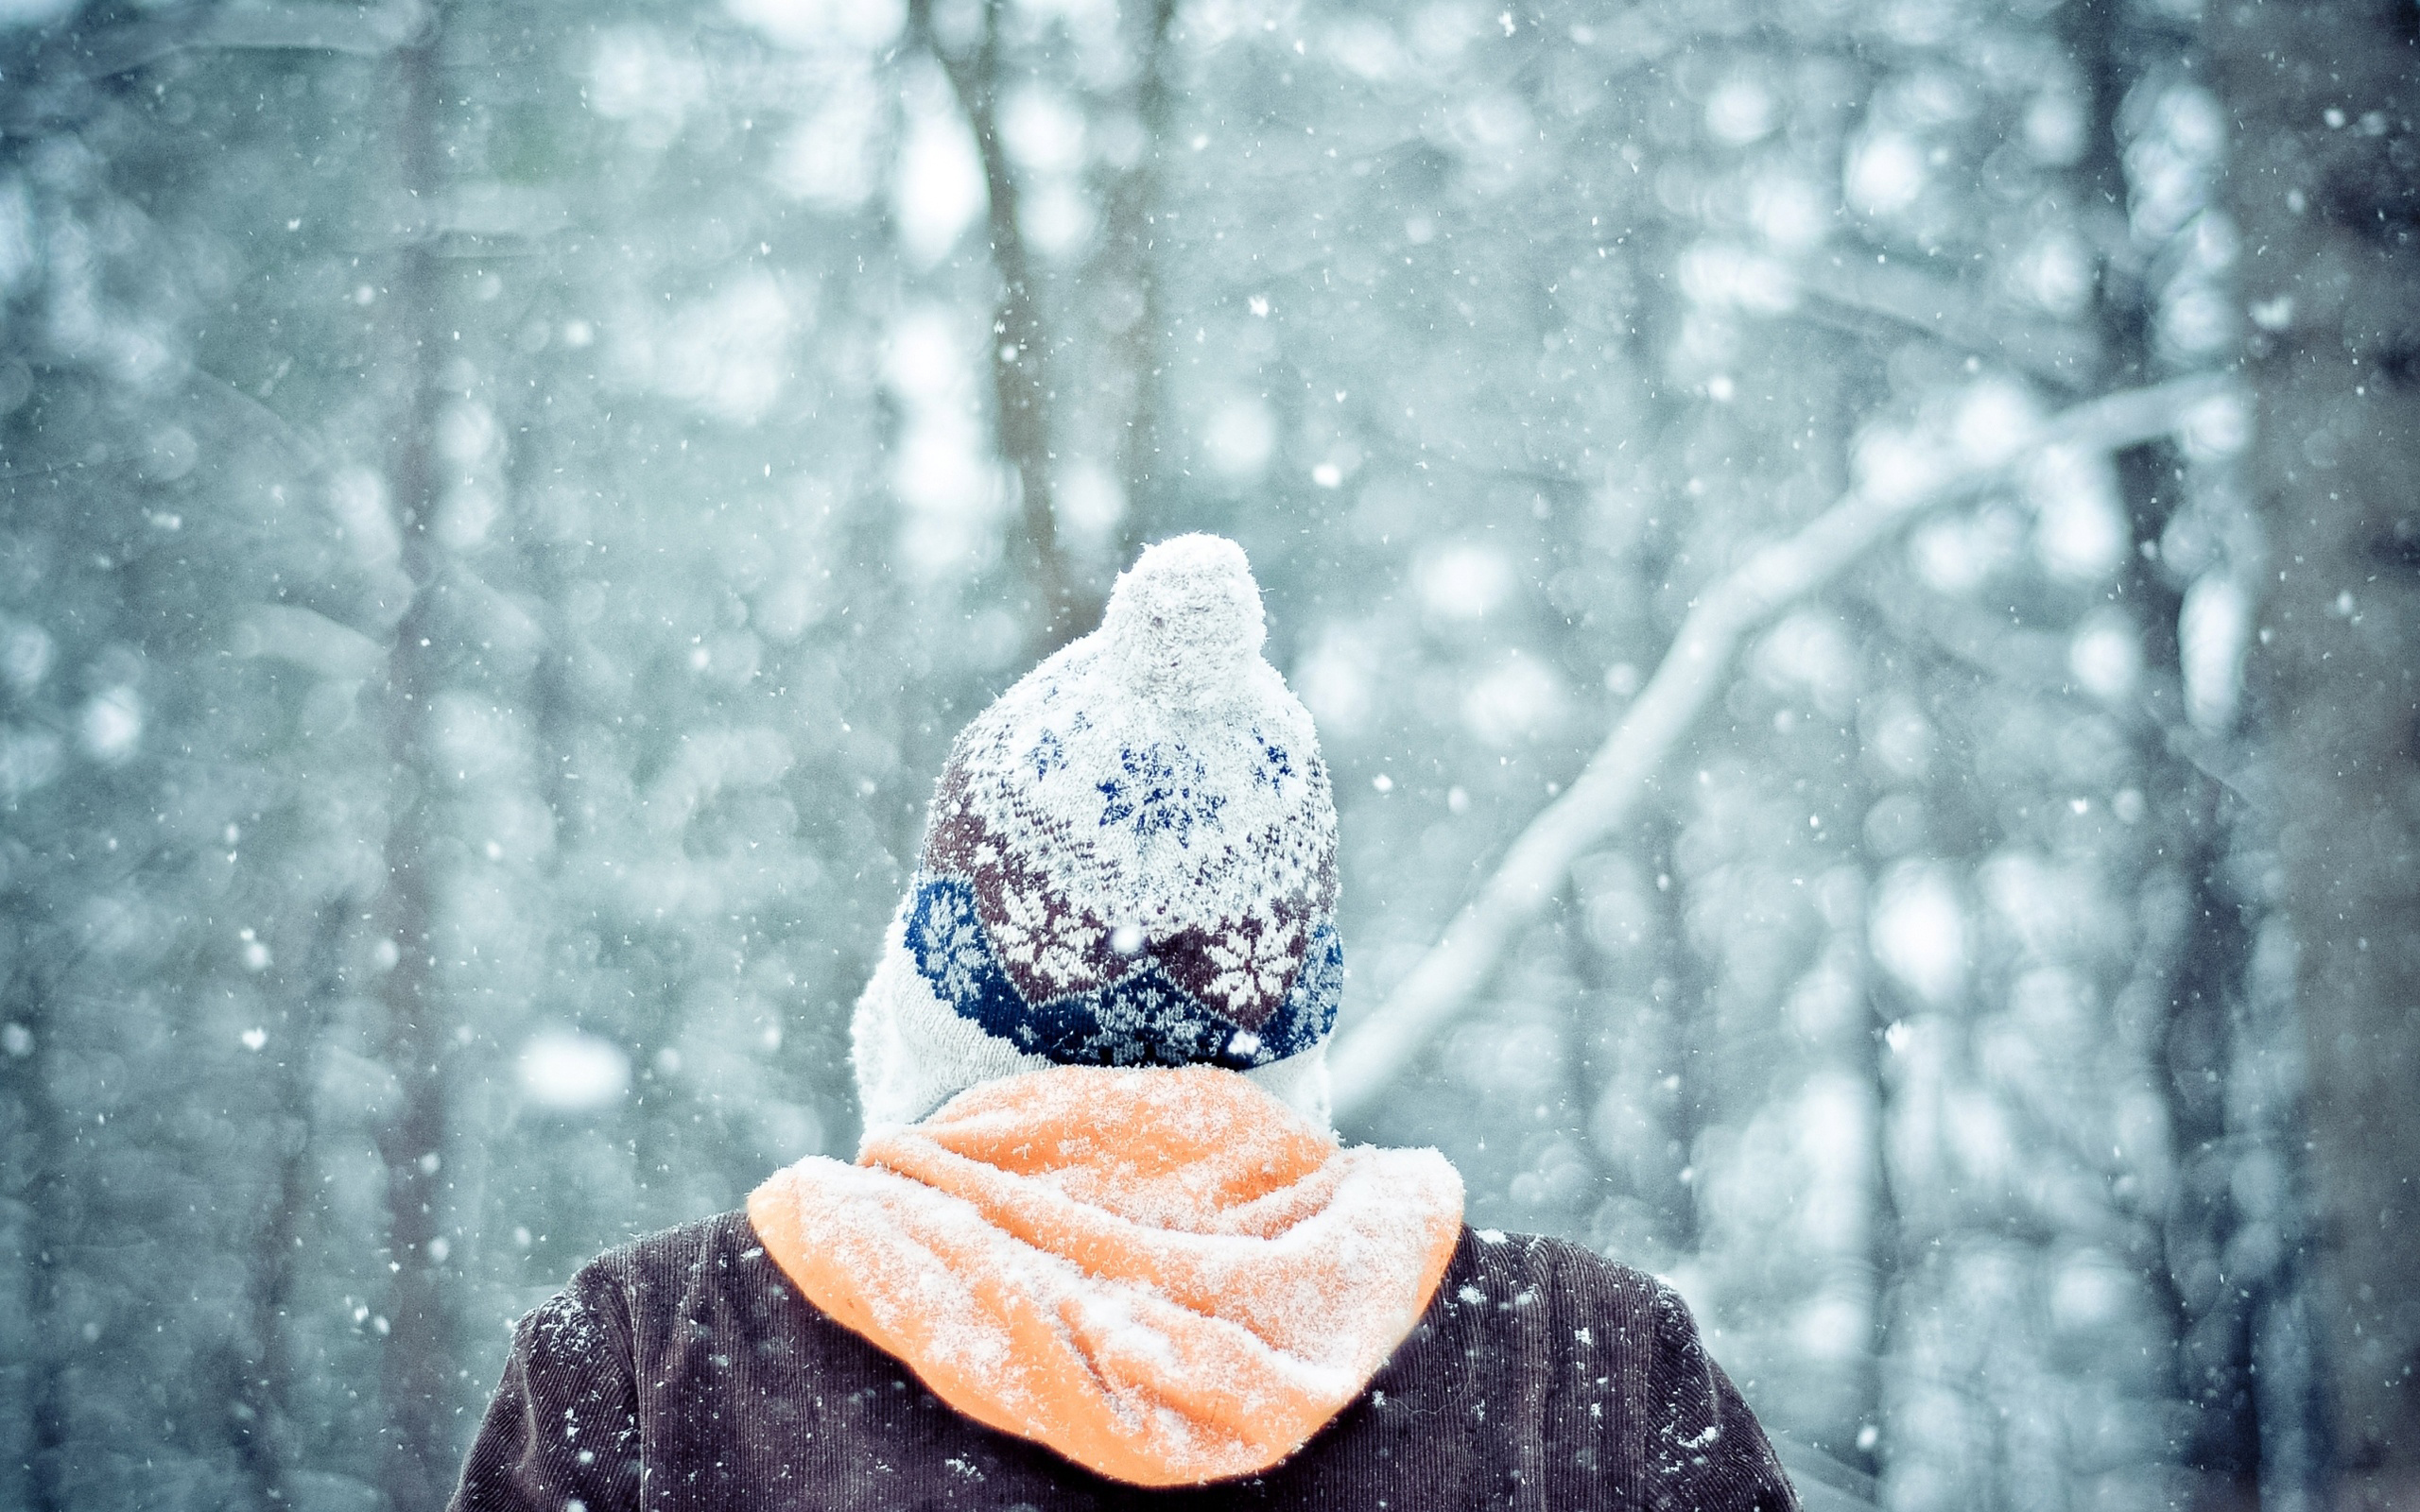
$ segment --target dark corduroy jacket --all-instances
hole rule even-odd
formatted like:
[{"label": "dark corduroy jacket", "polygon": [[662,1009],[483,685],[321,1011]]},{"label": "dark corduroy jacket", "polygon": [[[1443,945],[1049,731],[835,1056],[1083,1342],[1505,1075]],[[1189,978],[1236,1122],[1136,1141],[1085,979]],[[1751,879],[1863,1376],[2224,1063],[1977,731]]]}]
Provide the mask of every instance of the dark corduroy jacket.
[{"label": "dark corduroy jacket", "polygon": [[645,1239],[596,1260],[520,1325],[501,1385],[473,1447],[454,1505],[458,1512],[800,1512],[811,1509],[1203,1507],[1655,1509],[1659,1512],[1779,1512],[1798,1504],[1766,1438],[1668,1287],[1554,1239],[1464,1233],[1424,1318],[1359,1398],[1292,1457],[1257,1476],[1194,1488],[1152,1491],[1100,1479],[1038,1445],[982,1427],[939,1400],[903,1366],[809,1304],[768,1257],[743,1214],[733,1213]]}]

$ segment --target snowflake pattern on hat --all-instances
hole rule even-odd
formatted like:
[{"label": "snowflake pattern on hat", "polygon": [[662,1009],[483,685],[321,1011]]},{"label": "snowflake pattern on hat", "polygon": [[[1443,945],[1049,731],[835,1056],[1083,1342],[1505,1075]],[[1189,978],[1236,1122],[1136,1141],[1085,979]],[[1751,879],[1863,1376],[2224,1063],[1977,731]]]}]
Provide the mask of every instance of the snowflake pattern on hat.
[{"label": "snowflake pattern on hat", "polygon": [[1319,1042],[1332,1026],[1342,982],[1341,947],[1332,925],[1316,929],[1292,971],[1285,1000],[1253,1029],[1242,1025],[1176,985],[1157,961],[1148,959],[1113,982],[1033,1003],[1012,984],[980,920],[974,887],[959,878],[920,876],[908,908],[906,940],[919,971],[942,1000],[986,1030],[1025,1050],[1062,1063],[1118,1066],[1213,1063],[1239,1070],[1286,1058]]},{"label": "snowflake pattern on hat", "polygon": [[1261,656],[1260,600],[1239,549],[1219,538],[1190,536],[1153,546],[1120,578],[1101,627],[1039,665],[960,732],[936,790],[917,876],[903,908],[906,943],[919,973],[942,1002],[993,1035],[1058,1062],[1116,1066],[1208,1062],[1241,1069],[1283,1059],[1316,1045],[1333,1026],[1343,977],[1336,927],[1335,813],[1309,716]]}]

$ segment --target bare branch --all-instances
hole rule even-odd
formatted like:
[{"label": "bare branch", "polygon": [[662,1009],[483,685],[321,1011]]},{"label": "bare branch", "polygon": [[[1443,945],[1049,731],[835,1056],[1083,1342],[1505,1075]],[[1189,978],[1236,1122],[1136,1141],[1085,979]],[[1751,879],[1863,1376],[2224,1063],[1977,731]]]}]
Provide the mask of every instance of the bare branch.
[{"label": "bare branch", "polygon": [[1794,535],[1766,547],[1705,591],[1689,611],[1656,672],[1570,788],[1520,833],[1496,869],[1377,1009],[1338,1040],[1331,1057],[1336,1114],[1342,1121],[1362,1112],[1426,1043],[1469,1007],[1516,937],[1549,905],[1573,862],[1628,819],[1660,765],[1714,696],[1742,638],[1787,605],[1812,593],[1918,516],[1998,483],[2025,459],[2051,447],[2114,453],[2172,433],[2201,404],[2232,391],[2225,379],[2195,378],[2113,394],[2071,407],[1990,459],[1944,464],[1929,476],[1888,493],[1851,491]]}]

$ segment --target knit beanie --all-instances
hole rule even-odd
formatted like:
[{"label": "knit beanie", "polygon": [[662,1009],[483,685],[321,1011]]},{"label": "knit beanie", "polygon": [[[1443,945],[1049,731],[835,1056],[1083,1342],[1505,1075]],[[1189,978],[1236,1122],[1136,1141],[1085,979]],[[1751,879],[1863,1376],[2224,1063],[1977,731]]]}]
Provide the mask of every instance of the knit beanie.
[{"label": "knit beanie", "polygon": [[853,1053],[868,1127],[914,1121],[977,1082],[1056,1064],[1121,1067],[1212,1064],[1243,1072],[1323,1126],[1327,1118],[1323,1045],[1334,1022],[1344,974],[1336,926],[1335,808],[1309,715],[1260,654],[1265,635],[1261,599],[1241,549],[1223,538],[1190,534],[1150,546],[1116,582],[1100,627],[1034,667],[959,733],[936,787],[916,872],[853,1021]]}]

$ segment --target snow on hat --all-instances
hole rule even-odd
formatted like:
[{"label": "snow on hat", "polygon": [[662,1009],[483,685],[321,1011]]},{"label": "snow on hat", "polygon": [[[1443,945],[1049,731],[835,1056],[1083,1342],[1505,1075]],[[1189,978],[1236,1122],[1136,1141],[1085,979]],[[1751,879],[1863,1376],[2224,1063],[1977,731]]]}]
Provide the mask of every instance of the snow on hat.
[{"label": "snow on hat", "polygon": [[1148,548],[1116,582],[1100,627],[1036,666],[959,733],[936,788],[917,871],[852,1026],[868,1124],[913,1121],[967,1085],[1054,1063],[1112,1066],[1212,1064],[1245,1071],[1323,1123],[1325,1070],[1318,1052],[1334,1022],[1343,974],[1334,918],[1336,819],[1310,717],[1260,654],[1265,633],[1260,597],[1240,547],[1219,537],[1188,534]]}]

